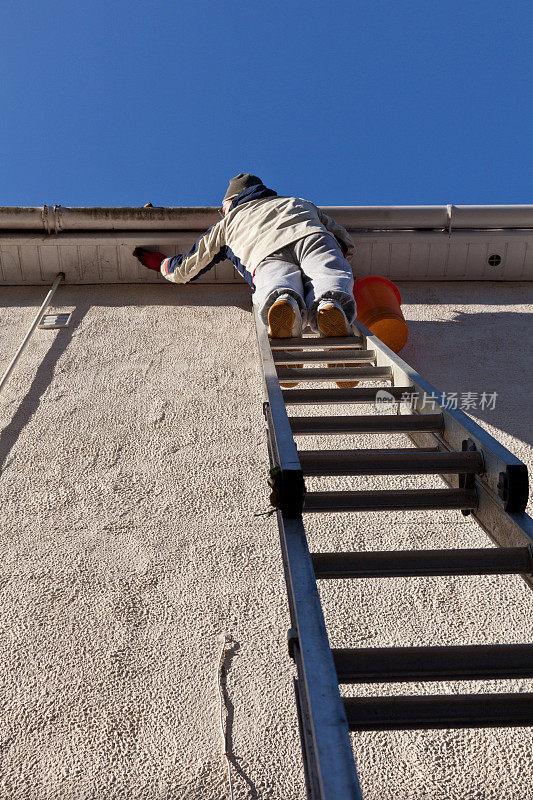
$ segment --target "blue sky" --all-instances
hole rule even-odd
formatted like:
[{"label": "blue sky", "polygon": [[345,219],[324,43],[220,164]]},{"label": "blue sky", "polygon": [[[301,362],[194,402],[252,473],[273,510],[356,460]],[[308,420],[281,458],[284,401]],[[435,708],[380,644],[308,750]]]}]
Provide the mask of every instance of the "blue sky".
[{"label": "blue sky", "polygon": [[279,193],[302,196],[322,205],[501,204],[532,203],[533,63],[531,52],[533,5],[530,1],[443,2],[412,0],[269,2],[124,2],[17,2],[4,2],[0,40],[2,123],[0,127],[0,205],[144,205],[217,205],[231,176],[242,171],[254,172]]}]

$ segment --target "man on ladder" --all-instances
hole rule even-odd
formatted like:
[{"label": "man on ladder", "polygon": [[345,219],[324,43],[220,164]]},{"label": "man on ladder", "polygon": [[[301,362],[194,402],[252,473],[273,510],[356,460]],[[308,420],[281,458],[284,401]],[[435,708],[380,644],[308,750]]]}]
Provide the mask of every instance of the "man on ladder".
[{"label": "man on ladder", "polygon": [[[221,261],[229,259],[252,288],[252,299],[272,338],[287,338],[300,335],[307,323],[314,332],[327,337],[349,336],[356,311],[353,290],[354,279],[349,261],[354,253],[354,242],[346,230],[310,202],[299,198],[281,196],[264,185],[259,177],[242,172],[230,181],[219,212],[222,219],[201,236],[188,253],[167,258],[164,254],[137,248],[133,254],[147,267],[159,271],[168,280],[177,283],[188,283]],[[341,382],[341,386],[354,386],[349,382]]]}]

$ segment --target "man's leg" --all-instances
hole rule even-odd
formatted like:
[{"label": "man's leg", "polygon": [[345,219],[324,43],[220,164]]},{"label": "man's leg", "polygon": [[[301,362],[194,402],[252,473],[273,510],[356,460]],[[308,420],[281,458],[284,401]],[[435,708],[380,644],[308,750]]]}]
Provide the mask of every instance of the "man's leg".
[{"label": "man's leg", "polygon": [[[254,306],[258,308],[260,317],[273,338],[288,338],[301,335],[302,328],[306,321],[306,310],[301,272],[288,246],[269,256],[260,263],[254,272],[252,299]],[[298,385],[293,381],[284,381],[279,384],[286,389]],[[294,368],[301,368],[304,364],[295,364]]]},{"label": "man's leg", "polygon": [[[295,243],[295,255],[300,259],[309,324],[313,330],[326,337],[343,337],[351,334],[350,326],[357,314],[353,292],[354,279],[350,264],[344,257],[338,243],[328,234],[313,234]],[[352,388],[357,385],[357,380],[336,381],[340,388]]]},{"label": "man's leg", "polygon": [[296,316],[293,335],[299,335],[302,327],[306,323],[307,313],[304,298],[304,290],[301,271],[289,246],[277,252],[272,254],[262,261],[257,267],[254,274],[252,300],[265,326],[269,326],[269,313],[275,303],[278,308],[277,301],[287,297],[291,299],[290,305],[294,310]]},{"label": "man's leg", "polygon": [[308,314],[308,322],[313,331],[318,332],[317,313],[319,304],[323,305],[323,301],[331,301],[343,311],[349,326],[356,317],[356,308],[353,292],[354,280],[350,263],[345,259],[339,246],[333,237],[327,234],[315,233],[303,238],[292,245],[295,257],[300,265],[303,279],[305,302]]}]

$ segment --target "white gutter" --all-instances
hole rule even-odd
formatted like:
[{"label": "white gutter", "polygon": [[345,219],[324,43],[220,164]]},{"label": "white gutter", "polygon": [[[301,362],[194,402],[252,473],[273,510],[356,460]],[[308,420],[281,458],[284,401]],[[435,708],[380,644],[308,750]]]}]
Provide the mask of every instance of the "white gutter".
[{"label": "white gutter", "polygon": [[[349,230],[357,245],[353,265],[357,275],[381,275],[394,280],[480,280],[533,281],[533,205],[511,206],[449,206],[325,207],[326,212]],[[60,271],[65,272],[65,284],[165,282],[160,275],[142,267],[132,254],[136,246],[154,248],[168,255],[187,252],[203,232],[219,219],[215,208],[68,208],[45,206],[41,208],[0,208],[0,285],[45,285]],[[229,262],[222,262],[200,277],[197,283],[234,283],[242,280]]]},{"label": "white gutter", "polygon": [[[0,231],[43,231],[48,234],[57,235],[64,231],[139,231],[143,230],[178,231],[204,231],[218,219],[215,207],[168,207],[154,208],[124,207],[67,207],[46,205],[41,208],[28,208],[6,207],[0,208]],[[533,229],[533,205],[477,206],[445,206],[358,206],[324,207],[325,211],[350,230],[439,230],[449,232],[453,230],[500,230]]]}]

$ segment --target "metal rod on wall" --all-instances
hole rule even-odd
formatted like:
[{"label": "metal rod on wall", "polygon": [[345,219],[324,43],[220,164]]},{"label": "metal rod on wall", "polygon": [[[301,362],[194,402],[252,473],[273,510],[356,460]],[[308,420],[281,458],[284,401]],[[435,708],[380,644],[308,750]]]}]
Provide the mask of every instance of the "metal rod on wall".
[{"label": "metal rod on wall", "polygon": [[0,380],[0,393],[8,380],[19,359],[26,347],[33,333],[37,327],[42,317],[50,303],[61,280],[65,280],[65,275],[62,271],[56,277],[53,284],[45,298],[30,327],[26,335],[14,356]]}]

